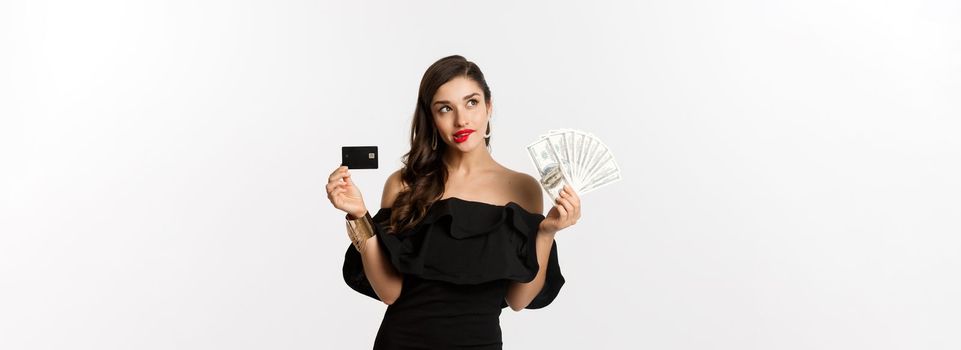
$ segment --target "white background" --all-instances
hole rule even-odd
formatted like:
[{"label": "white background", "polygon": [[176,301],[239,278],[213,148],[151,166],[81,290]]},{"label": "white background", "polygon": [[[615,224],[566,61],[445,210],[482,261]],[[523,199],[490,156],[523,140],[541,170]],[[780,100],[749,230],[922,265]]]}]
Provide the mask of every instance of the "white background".
[{"label": "white background", "polygon": [[370,208],[378,208],[384,179],[401,165],[420,78],[431,62],[458,53],[477,63],[488,77],[494,101],[493,156],[506,167],[534,174],[523,147],[549,129],[567,127],[593,132],[613,149],[625,180],[584,196],[582,221],[557,235],[561,266],[568,281],[555,302],[543,310],[504,311],[501,318],[505,349],[951,349],[960,348],[961,152],[961,3],[954,1],[756,1],[566,2],[434,1],[430,2],[202,1],[3,1],[0,10],[0,349],[370,349],[386,306],[346,287],[340,269],[348,243],[341,213],[328,203],[323,188],[343,145],[378,145],[382,156],[380,169],[353,172]]}]

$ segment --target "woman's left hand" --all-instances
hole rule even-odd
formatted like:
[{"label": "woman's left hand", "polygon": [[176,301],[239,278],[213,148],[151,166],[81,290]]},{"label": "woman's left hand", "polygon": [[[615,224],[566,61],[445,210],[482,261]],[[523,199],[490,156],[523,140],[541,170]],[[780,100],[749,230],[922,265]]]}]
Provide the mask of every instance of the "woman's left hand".
[{"label": "woman's left hand", "polygon": [[580,217],[580,199],[569,185],[565,185],[557,199],[555,204],[543,221],[540,224],[539,231],[547,233],[555,233],[563,229],[575,224]]}]

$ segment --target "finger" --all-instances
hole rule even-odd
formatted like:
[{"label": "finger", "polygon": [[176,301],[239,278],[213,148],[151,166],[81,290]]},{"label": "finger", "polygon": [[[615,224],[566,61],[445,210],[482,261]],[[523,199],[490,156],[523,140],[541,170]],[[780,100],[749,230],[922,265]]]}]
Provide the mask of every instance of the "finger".
[{"label": "finger", "polygon": [[336,182],[342,178],[342,176],[340,172],[333,172],[335,173],[331,173],[328,178],[328,182]]},{"label": "finger", "polygon": [[331,175],[327,177],[327,181],[329,182],[341,178],[341,173],[342,173],[347,170],[346,167],[340,166],[342,167],[337,167],[337,169],[333,169],[335,170],[329,174]]},{"label": "finger", "polygon": [[327,183],[331,184],[332,188],[334,186],[336,186],[341,183],[341,179],[342,178],[339,177],[335,178]]},{"label": "finger", "polygon": [[581,204],[579,200],[572,194],[571,196],[567,197],[568,201],[572,204],[573,207],[572,216],[574,223],[581,217]]},{"label": "finger", "polygon": [[569,215],[567,219],[572,221],[575,210],[575,209],[573,205],[570,201],[570,200],[566,198],[561,198],[561,203]]},{"label": "finger", "polygon": [[559,220],[563,221],[567,219],[568,213],[566,209],[560,202],[561,198],[558,198],[557,202],[559,203],[555,204],[555,208],[557,208],[559,214]]},{"label": "finger", "polygon": [[566,199],[570,196],[566,190],[567,189],[562,189],[559,193],[558,200],[562,199]]},{"label": "finger", "polygon": [[564,198],[568,200],[573,206],[573,208],[571,211],[571,218],[574,223],[580,218],[580,202],[579,198],[573,190],[568,186],[566,186]]},{"label": "finger", "polygon": [[342,188],[345,184],[342,182],[337,181],[339,182],[328,183],[330,184],[326,185],[327,191],[329,193],[339,188]]},{"label": "finger", "polygon": [[567,211],[570,215],[568,218],[570,225],[576,224],[580,214],[580,210],[578,210],[576,205],[571,202],[570,198],[565,198]]},{"label": "finger", "polygon": [[568,197],[572,202],[574,204],[578,206],[580,205],[580,199],[579,197],[573,189],[569,189],[571,190],[568,190]]},{"label": "finger", "polygon": [[346,189],[345,189],[341,187],[336,189],[331,192],[331,197],[332,197],[336,198],[337,196],[342,194],[346,192]]},{"label": "finger", "polygon": [[331,173],[328,179],[328,182],[333,182],[338,179],[342,178],[344,173],[348,170],[346,166],[339,166],[335,171]]}]

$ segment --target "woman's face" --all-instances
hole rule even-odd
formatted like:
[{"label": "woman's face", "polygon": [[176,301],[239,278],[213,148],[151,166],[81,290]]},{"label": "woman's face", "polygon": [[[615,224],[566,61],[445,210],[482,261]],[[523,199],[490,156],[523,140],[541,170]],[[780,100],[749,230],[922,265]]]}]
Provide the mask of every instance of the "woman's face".
[{"label": "woman's face", "polygon": [[490,115],[491,105],[486,103],[480,86],[474,81],[465,77],[457,77],[442,85],[436,92],[431,103],[431,108],[434,122],[441,139],[451,147],[466,152],[478,147],[485,147],[484,136],[487,131],[488,119]]}]

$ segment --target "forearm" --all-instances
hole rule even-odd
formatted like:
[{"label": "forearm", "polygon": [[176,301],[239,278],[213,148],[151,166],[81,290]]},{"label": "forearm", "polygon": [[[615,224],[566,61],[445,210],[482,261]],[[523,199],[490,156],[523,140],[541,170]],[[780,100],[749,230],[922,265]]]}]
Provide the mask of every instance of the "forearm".
[{"label": "forearm", "polygon": [[[380,246],[376,235],[367,238],[355,246],[360,254],[365,275],[375,293],[381,301],[389,305],[393,303],[399,296],[402,288],[402,275],[397,272]],[[352,219],[352,215],[348,215],[348,219]]]},{"label": "forearm", "polygon": [[507,302],[514,311],[519,311],[525,308],[540,292],[545,284],[547,268],[550,254],[556,232],[547,232],[539,231],[536,240],[536,252],[539,269],[534,279],[529,282],[511,282],[508,291]]},{"label": "forearm", "polygon": [[364,268],[364,275],[379,300],[388,305],[393,304],[400,295],[400,291],[403,284],[403,277],[394,267],[380,245],[380,235],[387,234],[379,231],[379,226],[373,223],[373,220],[365,209],[362,214],[354,213],[347,214],[347,234],[360,256],[361,263]]}]

